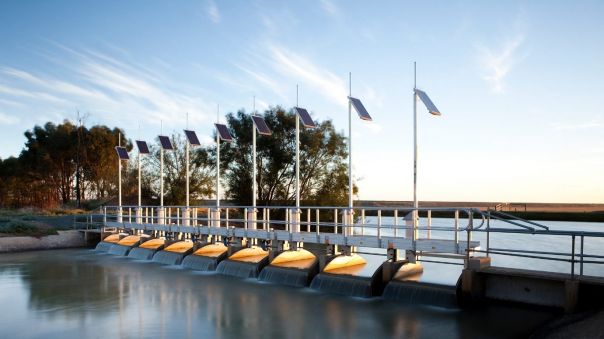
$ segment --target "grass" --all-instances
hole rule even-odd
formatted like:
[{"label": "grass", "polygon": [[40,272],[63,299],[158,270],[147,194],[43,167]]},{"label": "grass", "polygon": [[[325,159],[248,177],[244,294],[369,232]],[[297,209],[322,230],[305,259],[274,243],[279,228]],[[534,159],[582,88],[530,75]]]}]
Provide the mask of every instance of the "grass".
[{"label": "grass", "polygon": [[41,223],[32,221],[20,220],[12,220],[0,226],[0,233],[4,236],[31,236],[38,237],[57,234],[57,230]]}]

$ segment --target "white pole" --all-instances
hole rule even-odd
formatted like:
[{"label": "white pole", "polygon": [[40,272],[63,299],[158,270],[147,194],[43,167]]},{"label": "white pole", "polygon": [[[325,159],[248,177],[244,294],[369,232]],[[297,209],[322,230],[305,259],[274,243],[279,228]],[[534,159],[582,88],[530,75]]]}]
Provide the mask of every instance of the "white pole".
[{"label": "white pole", "polygon": [[[216,207],[219,208],[220,206],[220,183],[219,179],[220,167],[220,138],[218,130],[216,132],[216,143],[217,151],[216,172]],[[217,105],[217,121],[216,119],[217,125],[219,122],[219,105]]]},{"label": "white pole", "polygon": [[[188,209],[189,205],[189,192],[190,182],[189,184],[190,178],[190,159],[190,143],[187,139],[186,146],[186,206]],[[186,127],[188,130],[188,114],[187,112]]]},{"label": "white pole", "polygon": [[[163,203],[164,187],[163,189],[164,183],[163,169],[164,165],[164,153],[163,148],[160,144],[160,206],[163,207]],[[161,122],[161,132],[163,135],[163,122]]]},{"label": "white pole", "polygon": [[138,203],[139,209],[141,206],[141,155],[139,150],[138,157]]},{"label": "white pole", "polygon": [[[349,126],[348,149],[348,165],[349,187],[349,208],[352,209],[353,207],[353,191],[352,168],[352,142],[351,144],[352,137],[352,133],[351,110],[351,103],[349,98],[348,103],[349,103],[348,108]],[[351,74],[349,71],[349,96],[351,96]]]},{"label": "white pole", "polygon": [[417,210],[418,206],[417,191],[417,170],[418,154],[417,131],[417,105],[416,82],[416,62],[414,62],[414,80],[413,103],[413,112],[414,134],[413,132],[414,138],[414,167],[413,171],[414,179],[414,190],[413,194],[414,204],[414,212],[413,216],[414,222],[414,229],[416,228],[417,224],[418,211]]},{"label": "white pole", "polygon": [[[300,177],[299,179],[300,174],[299,170],[300,166],[299,149],[300,145],[299,136],[300,131],[299,122],[299,118],[295,111],[296,130],[296,180],[295,184],[296,196],[296,208],[299,209],[300,205],[300,188],[299,183]],[[296,85],[296,107],[298,107],[298,85]]]},{"label": "white pole", "polygon": [[[256,129],[252,120],[253,138],[253,190],[252,205],[255,210],[256,204],[257,187],[256,178],[257,174],[256,163]],[[254,95],[253,104],[253,110],[252,115],[256,115],[255,108],[255,97]]]},{"label": "white pole", "polygon": [[[122,167],[122,162],[121,157],[120,159],[118,155],[118,204],[121,212],[122,200],[122,181],[121,177]],[[118,146],[121,147],[121,133],[118,133]]]}]

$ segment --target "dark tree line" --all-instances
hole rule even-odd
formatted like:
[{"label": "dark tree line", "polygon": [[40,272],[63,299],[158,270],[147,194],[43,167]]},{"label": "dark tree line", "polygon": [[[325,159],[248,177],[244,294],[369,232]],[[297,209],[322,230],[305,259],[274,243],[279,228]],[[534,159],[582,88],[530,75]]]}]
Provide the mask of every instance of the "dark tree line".
[{"label": "dark tree line", "polygon": [[[74,203],[80,197],[84,202],[116,203],[118,170],[115,148],[121,133],[122,145],[131,151],[132,143],[121,129],[99,125],[88,128],[65,121],[60,124],[47,123],[25,132],[26,142],[20,156],[0,160],[0,207],[34,207],[49,208]],[[339,206],[347,202],[348,180],[346,162],[347,150],[344,136],[336,131],[331,121],[322,121],[313,129],[301,128],[300,141],[301,198],[304,204]],[[273,133],[271,137],[257,136],[258,204],[291,204],[295,196],[295,114],[277,107],[265,111],[263,115]],[[240,112],[227,114],[227,125],[234,138],[232,143],[221,143],[221,175],[226,197],[242,205],[250,205],[252,200],[252,122],[248,113]],[[190,148],[190,188],[192,205],[202,199],[214,198],[216,154],[215,143],[202,147]],[[186,169],[185,138],[180,134],[174,134],[171,138],[176,150],[164,153],[164,204],[169,205],[182,205],[185,201]],[[143,204],[157,204],[159,200],[160,178],[159,174],[160,154],[157,139],[149,142],[152,153],[142,157],[142,191]],[[138,193],[138,167],[136,151],[130,153],[132,159],[123,165],[122,190],[124,204],[136,204]]]}]

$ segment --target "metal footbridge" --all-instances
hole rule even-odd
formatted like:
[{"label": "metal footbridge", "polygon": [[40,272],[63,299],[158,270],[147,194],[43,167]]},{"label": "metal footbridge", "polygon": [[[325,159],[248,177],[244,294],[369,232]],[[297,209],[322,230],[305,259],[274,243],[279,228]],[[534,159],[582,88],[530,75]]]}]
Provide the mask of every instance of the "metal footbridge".
[{"label": "metal footbridge", "polygon": [[[309,243],[335,245],[345,248],[350,247],[360,247],[420,253],[424,255],[449,256],[462,259],[481,246],[479,241],[472,240],[472,232],[485,226],[485,217],[479,210],[470,208],[430,208],[432,209],[359,207],[353,209],[338,207],[303,207],[299,209],[286,206],[264,206],[255,208],[246,206],[203,207],[160,206],[109,206],[103,208],[104,222],[106,226],[180,239],[191,239],[210,238],[215,241],[237,238],[249,239],[251,243],[261,245],[270,242],[287,242],[291,244]],[[433,225],[432,215],[448,216],[447,224]]]}]

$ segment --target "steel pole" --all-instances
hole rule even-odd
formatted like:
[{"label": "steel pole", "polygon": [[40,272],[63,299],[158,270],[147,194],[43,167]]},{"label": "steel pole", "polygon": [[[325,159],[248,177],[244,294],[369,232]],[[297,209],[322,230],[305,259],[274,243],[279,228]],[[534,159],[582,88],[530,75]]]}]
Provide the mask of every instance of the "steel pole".
[{"label": "steel pole", "polygon": [[139,152],[138,157],[138,203],[139,209],[141,206],[141,155]]},{"label": "steel pole", "polygon": [[[256,129],[252,120],[252,127],[253,133],[252,137],[253,141],[253,182],[253,190],[252,205],[255,210],[256,205],[257,185],[256,178],[257,174],[256,163]],[[255,115],[255,98],[254,96],[253,110],[252,114]]]},{"label": "steel pole", "polygon": [[163,174],[164,162],[164,153],[163,148],[164,147],[160,148],[160,206],[163,207],[164,185],[164,178]]},{"label": "steel pole", "polygon": [[[296,128],[296,180],[295,184],[296,196],[296,208],[298,209],[300,206],[300,190],[299,183],[300,177],[299,179],[300,174],[299,169],[300,165],[299,150],[300,143],[299,138],[300,129],[299,124],[299,118],[295,112]],[[296,87],[296,107],[298,107],[298,84]]]},{"label": "steel pole", "polygon": [[[220,139],[218,131],[216,131],[216,138],[217,152],[216,173],[216,207],[218,208],[220,205],[220,184],[219,180],[220,166]],[[217,123],[219,123],[219,106],[217,106]]]},{"label": "steel pole", "polygon": [[189,184],[190,178],[190,146],[188,141],[187,140],[186,147],[186,206],[188,209],[189,205],[189,196],[190,182]]},{"label": "steel pole", "polygon": [[413,179],[414,189],[413,193],[414,207],[414,229],[417,225],[417,220],[418,214],[417,207],[418,209],[417,188],[417,169],[418,155],[417,132],[417,105],[416,82],[416,64],[414,61],[414,80],[413,103],[413,118],[414,130],[413,134],[414,138],[414,158]]},{"label": "steel pole", "polygon": [[[348,165],[349,187],[349,208],[352,209],[353,207],[353,191],[352,168],[352,142],[351,144],[352,137],[352,133],[351,110],[351,102],[349,98],[348,103],[348,116],[349,124],[348,145]],[[351,96],[351,74],[349,71],[349,96]]]}]

